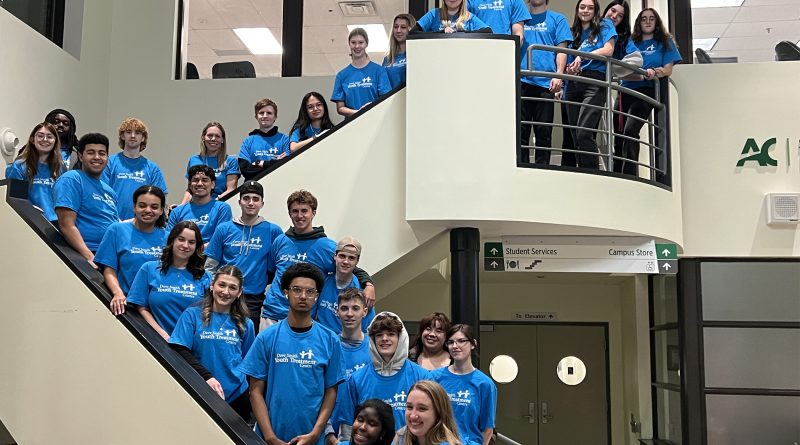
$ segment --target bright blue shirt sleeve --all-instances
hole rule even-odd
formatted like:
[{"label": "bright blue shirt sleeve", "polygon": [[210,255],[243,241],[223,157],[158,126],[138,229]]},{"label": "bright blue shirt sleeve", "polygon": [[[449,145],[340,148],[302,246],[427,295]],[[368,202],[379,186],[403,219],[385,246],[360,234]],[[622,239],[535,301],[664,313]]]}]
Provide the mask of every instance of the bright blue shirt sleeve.
[{"label": "bright blue shirt sleeve", "polygon": [[493,33],[510,35],[512,30],[512,25],[523,22],[531,18],[529,11],[523,0],[505,0],[498,2],[494,0],[468,0],[468,10],[486,24],[491,27]]},{"label": "bright blue shirt sleeve", "polygon": [[338,72],[334,80],[334,84],[330,100],[336,102],[340,101],[344,101],[345,95],[342,76],[343,78],[344,69]]},{"label": "bright blue shirt sleeve", "polygon": [[249,135],[243,141],[238,154],[238,158],[245,160],[249,163],[253,162],[250,152],[250,148],[253,141]]},{"label": "bright blue shirt sleeve", "polygon": [[424,32],[438,32],[441,28],[441,23],[439,17],[439,12],[438,8],[433,8],[420,18],[417,24]]},{"label": "bright blue shirt sleeve", "polygon": [[[38,163],[37,170],[29,185],[28,199],[32,204],[42,210],[44,217],[49,221],[57,221],[57,216],[55,212],[55,206],[53,198],[53,190],[55,181],[52,177],[51,171],[48,164]],[[6,173],[6,178],[27,181],[27,168],[24,160],[18,160],[7,166]]]},{"label": "bright blue shirt sleeve", "polygon": [[385,95],[391,91],[392,87],[386,69],[376,64],[375,70],[379,73],[378,78],[378,85],[377,85],[379,96]]},{"label": "bright blue shirt sleeve", "polygon": [[[615,28],[607,18],[600,21],[600,30],[598,35],[594,39],[590,39],[590,29],[583,30],[581,43],[578,49],[584,52],[591,52],[601,48],[610,41],[613,47],[617,34]],[[581,61],[581,71],[589,71],[606,72],[606,64],[602,61],[585,58]],[[574,58],[570,56],[570,61]]]},{"label": "bright blue shirt sleeve", "polygon": [[53,189],[55,208],[62,207],[76,212],[76,226],[86,245],[92,252],[96,251],[108,226],[118,221],[117,204],[117,195],[111,187],[99,180],[90,177],[82,171],[72,170],[63,174],[56,183]]},{"label": "bright blue shirt sleeve", "polygon": [[130,222],[119,222],[111,225],[105,233],[94,258],[95,263],[113,269],[116,273],[121,290],[127,294],[135,277],[142,265],[146,262],[160,259],[166,236],[164,228],[156,228],[150,233],[141,232]]},{"label": "bright blue shirt sleeve", "polygon": [[159,267],[160,261],[152,261],[144,264],[135,277],[128,295],[129,302],[149,310],[161,328],[170,333],[174,330],[177,320],[186,308],[195,303],[199,302],[210,285],[210,275],[206,272],[199,279],[195,279],[188,270],[169,267],[166,273],[161,273]]}]

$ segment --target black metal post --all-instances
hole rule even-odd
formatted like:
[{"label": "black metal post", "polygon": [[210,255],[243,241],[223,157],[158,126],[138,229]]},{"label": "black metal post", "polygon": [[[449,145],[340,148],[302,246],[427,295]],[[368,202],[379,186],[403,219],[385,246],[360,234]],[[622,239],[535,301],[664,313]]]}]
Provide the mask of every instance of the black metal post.
[{"label": "black metal post", "polygon": [[479,275],[480,235],[478,228],[457,228],[450,231],[451,271],[451,318],[453,323],[462,323],[472,326],[475,336],[479,337],[480,330],[479,303]]},{"label": "black metal post", "polygon": [[282,77],[298,77],[302,76],[302,53],[303,31],[303,14],[304,0],[283,0],[283,16],[282,39],[283,52],[282,59]]}]

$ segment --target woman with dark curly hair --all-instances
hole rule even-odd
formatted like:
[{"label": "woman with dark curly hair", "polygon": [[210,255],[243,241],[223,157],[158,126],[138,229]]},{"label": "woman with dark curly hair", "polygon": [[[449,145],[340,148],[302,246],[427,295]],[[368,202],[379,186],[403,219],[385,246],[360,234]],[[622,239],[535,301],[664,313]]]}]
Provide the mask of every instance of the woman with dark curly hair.
[{"label": "woman with dark curly hair", "polygon": [[450,328],[451,322],[445,314],[438,312],[434,312],[423,317],[420,322],[419,330],[409,350],[409,358],[427,370],[432,370],[446,366],[450,363],[450,356],[444,346],[446,334]]}]

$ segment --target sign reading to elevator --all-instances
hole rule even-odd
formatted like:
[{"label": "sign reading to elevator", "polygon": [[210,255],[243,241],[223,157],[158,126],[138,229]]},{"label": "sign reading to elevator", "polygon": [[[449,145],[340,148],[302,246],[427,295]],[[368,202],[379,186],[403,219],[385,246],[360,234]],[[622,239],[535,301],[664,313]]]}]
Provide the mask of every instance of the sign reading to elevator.
[{"label": "sign reading to elevator", "polygon": [[503,236],[501,242],[485,242],[484,247],[484,271],[536,272],[568,272],[673,274],[677,273],[677,246],[673,244],[656,244],[654,240],[640,237],[542,236]]}]

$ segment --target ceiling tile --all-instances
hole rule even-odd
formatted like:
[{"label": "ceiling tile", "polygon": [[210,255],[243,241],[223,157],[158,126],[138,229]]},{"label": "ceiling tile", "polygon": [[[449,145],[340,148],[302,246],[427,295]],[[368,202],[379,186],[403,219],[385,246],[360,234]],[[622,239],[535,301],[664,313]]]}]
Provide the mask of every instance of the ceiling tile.
[{"label": "ceiling tile", "polygon": [[312,0],[304,2],[304,26],[324,26],[341,25],[346,23],[338,4],[335,0]]},{"label": "ceiling tile", "polygon": [[728,27],[724,34],[725,37],[775,36],[794,36],[800,38],[800,21],[772,21],[766,22],[731,23]]},{"label": "ceiling tile", "polygon": [[266,27],[266,23],[257,10],[249,0],[210,0],[210,4],[219,14],[223,19],[229,28]]},{"label": "ceiling tile", "polygon": [[748,7],[752,6],[775,5],[792,5],[797,3],[797,0],[745,0],[743,6]]},{"label": "ceiling tile", "polygon": [[231,29],[220,29],[216,30],[198,30],[194,31],[194,35],[204,42],[210,49],[227,50],[244,50],[248,49],[244,45],[233,32]]},{"label": "ceiling tile", "polygon": [[[314,54],[304,53],[302,62],[303,66],[302,76],[327,76],[335,74],[339,70],[335,70],[330,64],[327,57],[323,54]],[[330,91],[323,91],[322,93],[326,98],[330,93]]]},{"label": "ceiling tile", "polygon": [[720,37],[725,33],[726,29],[729,25],[727,24],[713,24],[693,25],[692,32],[692,38],[705,38]]},{"label": "ceiling tile", "polygon": [[194,0],[190,2],[187,2],[188,14],[188,19],[189,29],[218,29],[225,28],[226,26],[225,22],[216,10],[210,6],[207,0]]},{"label": "ceiling tile", "polygon": [[764,50],[773,51],[775,45],[782,40],[771,36],[765,36],[763,37],[742,37],[720,38],[718,42],[714,45],[713,51],[755,50]]},{"label": "ceiling tile", "polygon": [[257,10],[267,27],[282,27],[283,17],[283,0],[250,0],[253,7]]},{"label": "ceiling tile", "polygon": [[770,5],[764,6],[742,7],[732,22],[778,21],[789,20],[798,20],[800,17],[800,3],[796,3],[791,5]]},{"label": "ceiling tile", "polygon": [[698,24],[716,24],[729,23],[734,19],[740,8],[733,7],[729,8],[706,8],[692,9],[692,21],[693,25]]}]

